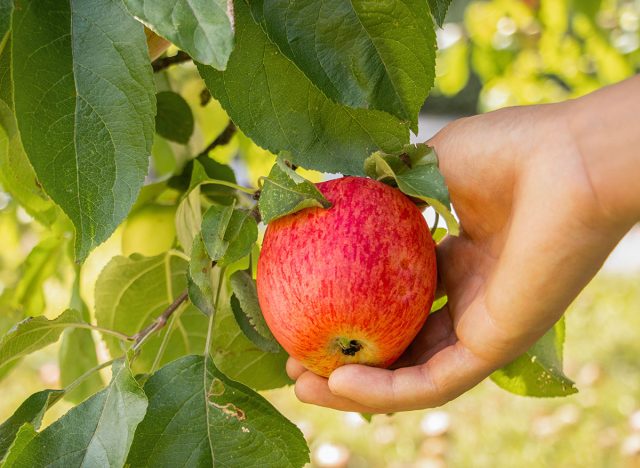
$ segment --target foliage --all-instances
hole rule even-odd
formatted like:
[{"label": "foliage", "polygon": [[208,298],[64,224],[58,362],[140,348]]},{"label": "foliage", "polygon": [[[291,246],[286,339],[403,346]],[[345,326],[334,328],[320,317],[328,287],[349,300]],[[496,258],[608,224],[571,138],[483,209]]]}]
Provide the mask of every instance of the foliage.
[{"label": "foliage", "polygon": [[[419,112],[435,79],[438,92],[454,93],[466,84],[464,73],[442,74],[442,66],[460,67],[471,47],[473,67],[487,85],[480,103],[490,102],[492,80],[518,81],[526,50],[491,50],[496,31],[482,31],[475,18],[490,23],[506,11],[521,31],[534,16],[545,28],[539,44],[543,60],[536,73],[553,76],[580,93],[628,74],[631,54],[621,60],[597,37],[584,46],[598,57],[594,79],[545,68],[556,61],[547,42],[561,38],[566,61],[574,59],[575,38],[565,38],[568,12],[546,1],[535,7],[515,6],[515,1],[473,3],[465,20],[469,41],[443,45],[436,68],[436,37],[449,31],[444,21],[450,0],[312,1],[261,0],[209,1],[81,0],[61,3],[50,0],[0,0],[0,185],[13,198],[6,213],[0,210],[0,229],[8,249],[17,250],[32,228],[36,238],[22,262],[3,262],[2,269],[16,271],[0,296],[0,378],[4,378],[23,357],[59,340],[62,389],[34,393],[0,427],[0,454],[6,466],[149,466],[154,465],[303,466],[308,460],[308,449],[300,431],[256,392],[291,384],[285,372],[286,356],[262,318],[254,278],[264,224],[303,209],[332,209],[314,183],[326,177],[314,171],[372,177],[398,188],[422,208],[433,209],[446,220],[448,235],[457,235],[459,230],[435,155],[426,145],[409,145],[410,131],[417,132]],[[548,397],[571,391],[561,368],[564,333],[559,326],[524,356],[495,374],[493,379],[510,392]],[[81,290],[86,267],[103,242],[121,234],[122,251],[110,254],[95,283],[95,291]],[[595,11],[580,7],[572,15],[573,32],[584,39],[595,27]],[[48,427],[39,428],[46,411],[61,398],[77,405]],[[68,287],[67,307],[53,309],[45,289],[53,281]],[[27,229],[3,224],[8,211],[14,217],[23,210],[37,222]],[[99,371],[111,365],[111,379],[106,387]],[[437,240],[446,234],[441,227],[432,231]],[[104,343],[110,359],[96,351]]]}]

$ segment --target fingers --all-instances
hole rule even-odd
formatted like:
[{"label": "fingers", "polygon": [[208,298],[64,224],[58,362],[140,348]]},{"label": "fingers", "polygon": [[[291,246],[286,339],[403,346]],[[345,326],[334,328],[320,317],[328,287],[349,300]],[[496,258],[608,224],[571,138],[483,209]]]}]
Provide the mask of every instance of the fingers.
[{"label": "fingers", "polygon": [[303,402],[344,411],[349,411],[369,413],[378,413],[382,411],[366,406],[343,397],[333,394],[329,388],[327,379],[307,371],[299,376],[295,386],[295,392],[298,399]]},{"label": "fingers", "polygon": [[286,371],[288,376],[294,381],[298,379],[300,375],[307,371],[301,363],[293,358],[289,357],[286,364]]},{"label": "fingers", "polygon": [[479,383],[494,370],[494,366],[478,358],[468,351],[461,343],[458,342],[437,352],[426,364],[393,370],[388,370],[358,365],[350,365],[339,368],[330,376],[328,384],[334,397],[341,397],[341,400],[330,399],[323,395],[324,403],[329,405],[335,402],[349,400],[361,405],[373,408],[378,412],[387,412],[413,410],[439,406],[453,399]]}]

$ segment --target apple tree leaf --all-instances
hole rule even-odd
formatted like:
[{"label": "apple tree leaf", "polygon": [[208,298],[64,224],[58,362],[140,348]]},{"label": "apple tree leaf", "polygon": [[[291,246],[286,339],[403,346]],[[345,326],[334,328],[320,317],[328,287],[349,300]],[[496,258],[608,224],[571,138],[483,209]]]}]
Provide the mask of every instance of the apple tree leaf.
[{"label": "apple tree leaf", "polygon": [[305,179],[287,166],[282,158],[278,158],[268,176],[264,178],[264,182],[259,201],[259,208],[264,224],[268,223],[283,216],[294,213],[303,209],[312,207],[329,208],[331,204],[316,187],[313,183]]},{"label": "apple tree leaf", "polygon": [[27,398],[5,422],[0,425],[0,460],[2,460],[23,424],[30,423],[35,430],[39,428],[43,417],[48,408],[60,399],[66,393],[62,390],[53,390],[47,389],[33,394]]},{"label": "apple tree leaf", "polygon": [[[276,154],[285,151],[291,151],[291,161],[306,168],[330,172],[339,172],[357,175],[362,173],[362,163],[371,152],[380,149],[391,151],[400,149],[409,139],[408,124],[384,112],[373,109],[355,109],[335,102],[320,89],[302,70],[300,66],[281,51],[277,44],[251,16],[250,8],[245,0],[235,1],[236,44],[224,72],[199,64],[198,69],[212,95],[218,100],[238,127],[258,145]],[[362,80],[368,80],[367,74]]]},{"label": "apple tree leaf", "polygon": [[437,23],[441,28],[443,24],[446,14],[452,0],[430,0],[428,1],[431,12]]},{"label": "apple tree leaf", "polygon": [[58,420],[39,433],[34,434],[33,429],[25,432],[20,431],[6,458],[4,467],[61,467],[100,466],[119,467],[124,465],[137,425],[143,420],[147,407],[147,399],[142,389],[136,381],[127,362],[121,359],[114,362],[112,369],[112,378],[109,386],[81,404],[73,408]]},{"label": "apple tree leaf", "polygon": [[265,29],[270,40],[276,44],[285,56],[299,67],[309,79],[333,101],[355,108],[382,110],[404,121],[410,121],[416,132],[418,114],[433,84],[435,63],[435,41],[434,26],[425,0],[354,0],[347,2],[340,0],[327,0],[320,2],[313,0],[261,0],[250,2],[253,16]]},{"label": "apple tree leaf", "polygon": [[281,387],[292,383],[286,373],[285,367],[288,356],[284,349],[276,353],[263,351],[250,340],[240,328],[234,316],[230,303],[230,292],[223,289],[215,319],[214,328],[214,337],[211,352],[217,367],[229,377],[256,390],[264,390]]},{"label": "apple tree leaf", "polygon": [[[166,253],[152,257],[145,257],[135,254],[129,257],[115,256],[105,267],[96,281],[95,292],[95,311],[98,325],[130,335],[134,334],[151,323],[187,288],[187,274],[188,264],[184,259],[170,253]],[[191,304],[183,306],[176,311],[167,325],[145,342],[133,364],[135,373],[148,372],[159,353],[162,341],[169,332],[167,346],[159,360],[159,364],[165,363],[187,354],[204,349],[207,326],[206,317]],[[104,335],[103,338],[111,355],[116,358],[124,352],[119,339]]]},{"label": "apple tree leaf", "polygon": [[108,238],[125,217],[135,201],[147,172],[154,131],[155,99],[153,80],[143,26],[130,16],[120,0],[89,0],[78,2],[59,2],[55,0],[23,0],[13,14],[12,45],[12,71],[16,120],[25,151],[44,189],[69,217],[76,228],[76,258],[82,261],[93,248]]},{"label": "apple tree leaf", "polygon": [[202,235],[207,250],[212,260],[216,261],[219,266],[223,267],[235,262],[248,255],[257,239],[258,235],[257,222],[248,210],[234,209],[234,205],[226,206],[213,205],[203,214],[202,229]]},{"label": "apple tree leaf", "polygon": [[176,93],[171,91],[162,91],[156,95],[157,104],[157,111],[155,119],[155,129],[157,133],[168,140],[183,144],[187,144],[194,130],[194,118],[190,107],[183,97]]},{"label": "apple tree leaf", "polygon": [[11,27],[11,17],[13,10],[13,0],[0,0],[0,52],[5,44],[6,35],[7,37]]},{"label": "apple tree leaf", "polygon": [[215,312],[214,299],[214,293],[212,285],[212,261],[205,247],[202,235],[197,235],[194,240],[191,252],[191,258],[189,263],[188,276],[188,292],[190,301],[202,312],[206,315],[209,316]]},{"label": "apple tree leaf", "polygon": [[512,393],[525,396],[542,397],[554,397],[570,395],[578,391],[573,381],[566,377],[562,370],[563,348],[565,333],[565,322],[563,317],[559,322],[544,335],[524,354],[511,363],[496,371],[491,375],[491,379],[500,387]]},{"label": "apple tree leaf", "polygon": [[69,309],[64,312],[55,319],[50,320],[43,316],[33,317],[26,318],[17,324],[0,339],[0,373],[5,366],[9,366],[15,361],[26,355],[36,351],[44,347],[57,341],[65,328],[83,323],[80,313],[77,311]]},{"label": "apple tree leaf", "polygon": [[196,60],[220,70],[224,69],[233,48],[233,11],[228,11],[228,0],[125,0],[126,7],[146,25],[159,35],[170,41],[188,53]]},{"label": "apple tree leaf", "polygon": [[437,158],[434,151],[423,143],[419,145],[406,145],[401,152],[391,153],[375,152],[365,161],[364,168],[366,174],[370,177],[395,186],[408,196],[422,200],[428,204],[446,220],[449,235],[459,235],[459,224],[452,213],[448,190],[444,179],[437,166]]},{"label": "apple tree leaf", "polygon": [[231,297],[230,304],[235,318],[240,328],[243,332],[257,347],[266,352],[279,353],[282,349],[272,334],[265,321],[258,301],[257,291],[255,281],[247,271],[241,270],[233,273],[230,278],[230,282],[233,293]]},{"label": "apple tree leaf", "polygon": [[167,365],[150,377],[143,387],[149,399],[149,406],[146,416],[137,428],[127,463],[133,466],[183,466],[206,467],[217,465],[246,467],[253,466],[302,467],[309,461],[308,448],[300,430],[283,416],[262,397],[247,387],[230,379],[218,370],[210,359],[193,355],[186,356]]}]

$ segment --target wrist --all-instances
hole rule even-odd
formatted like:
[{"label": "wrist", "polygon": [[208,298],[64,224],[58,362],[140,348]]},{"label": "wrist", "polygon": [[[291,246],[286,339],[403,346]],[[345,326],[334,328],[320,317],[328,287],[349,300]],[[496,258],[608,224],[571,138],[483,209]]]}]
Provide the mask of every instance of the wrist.
[{"label": "wrist", "polygon": [[640,131],[633,116],[633,105],[621,95],[620,91],[612,87],[581,98],[563,103],[563,116],[568,124],[568,129],[575,148],[581,158],[586,177],[598,206],[599,216],[613,226],[628,229],[640,220]]}]

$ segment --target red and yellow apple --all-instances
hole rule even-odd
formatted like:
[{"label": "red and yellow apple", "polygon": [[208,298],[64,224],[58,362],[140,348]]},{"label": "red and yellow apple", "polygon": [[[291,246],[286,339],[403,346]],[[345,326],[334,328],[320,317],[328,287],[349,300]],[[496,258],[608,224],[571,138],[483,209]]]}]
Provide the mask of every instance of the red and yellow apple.
[{"label": "red and yellow apple", "polygon": [[268,224],[258,264],[257,283],[259,302],[267,324],[278,341],[289,354],[314,373],[325,376],[341,365],[356,363],[387,368],[402,354],[424,324],[433,301],[437,281],[435,247],[427,225],[419,209],[399,190],[369,178],[345,177],[318,184],[318,188],[332,204],[330,209],[310,208],[278,219]]}]

